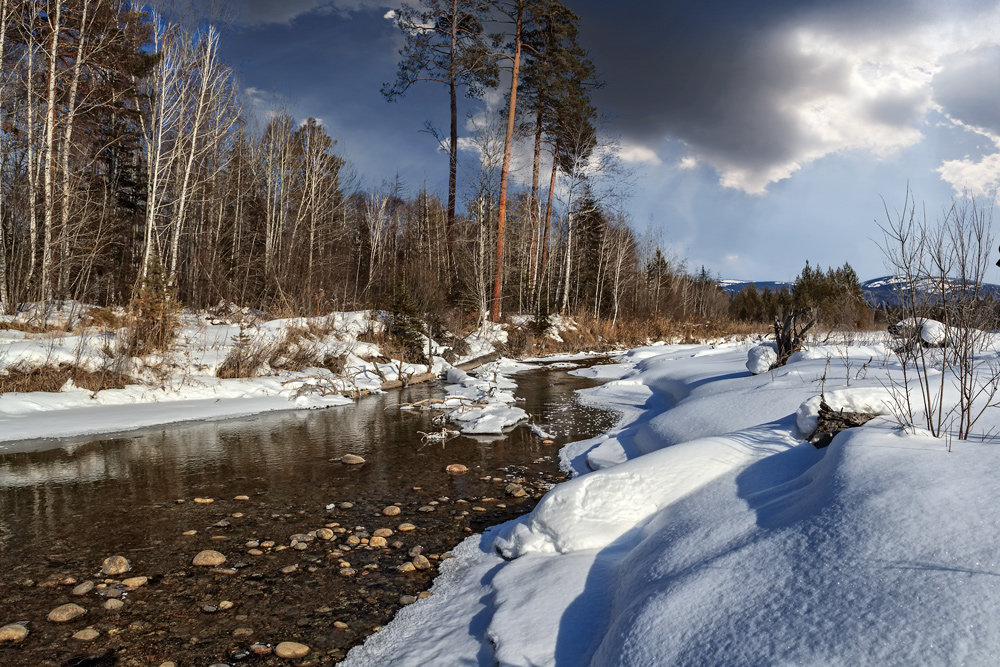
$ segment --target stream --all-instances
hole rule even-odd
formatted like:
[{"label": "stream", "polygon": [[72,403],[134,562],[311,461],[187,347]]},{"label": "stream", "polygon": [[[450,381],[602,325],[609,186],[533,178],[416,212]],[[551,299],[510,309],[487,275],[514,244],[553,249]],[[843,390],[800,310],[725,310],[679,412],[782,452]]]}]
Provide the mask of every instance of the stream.
[{"label": "stream", "polygon": [[[235,420],[176,424],[119,435],[19,444],[19,451],[0,454],[0,626],[26,620],[29,636],[18,643],[0,642],[0,664],[80,667],[122,665],[326,665],[335,663],[430,587],[438,565],[464,537],[528,512],[551,485],[564,478],[558,467],[558,449],[567,442],[591,437],[612,427],[618,415],[577,404],[574,391],[597,383],[545,368],[516,374],[520,404],[555,440],[548,445],[521,425],[503,437],[455,437],[446,443],[422,441],[420,433],[435,430],[427,413],[398,410],[399,406],[442,395],[441,384],[433,382],[360,399],[357,404],[317,411],[288,411]],[[45,616],[66,602],[78,604],[87,612],[72,621],[56,624]],[[281,641],[308,646],[308,654],[291,664],[273,652]],[[191,559],[202,550],[219,551],[227,560],[214,568],[194,566]],[[128,560],[131,570],[120,575],[102,574],[102,561],[116,554]],[[365,458],[363,465],[345,465],[338,460],[347,453]],[[445,467],[456,462],[469,468],[466,474],[447,474]],[[410,572],[397,569],[408,561],[421,565]]]}]

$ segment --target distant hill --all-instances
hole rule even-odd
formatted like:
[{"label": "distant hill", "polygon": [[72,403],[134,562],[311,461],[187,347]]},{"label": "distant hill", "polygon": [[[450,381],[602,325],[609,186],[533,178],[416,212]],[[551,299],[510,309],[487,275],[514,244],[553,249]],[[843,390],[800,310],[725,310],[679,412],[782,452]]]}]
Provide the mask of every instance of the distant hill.
[{"label": "distant hill", "polygon": [[[902,284],[902,278],[891,276],[884,276],[863,282],[861,285],[864,297],[870,306],[877,308],[892,307],[899,304],[897,291]],[[732,295],[738,293],[752,284],[759,290],[767,288],[773,291],[780,289],[792,289],[793,282],[771,281],[720,280],[719,285],[727,294]],[[983,293],[1000,301],[1000,285],[987,283],[983,285]]]}]

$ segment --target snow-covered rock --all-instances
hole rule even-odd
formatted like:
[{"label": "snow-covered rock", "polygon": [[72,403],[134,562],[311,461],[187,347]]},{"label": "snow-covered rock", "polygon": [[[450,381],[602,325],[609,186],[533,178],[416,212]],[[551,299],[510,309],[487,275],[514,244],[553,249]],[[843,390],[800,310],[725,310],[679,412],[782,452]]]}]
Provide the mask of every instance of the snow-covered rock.
[{"label": "snow-covered rock", "polygon": [[752,374],[757,375],[769,371],[777,361],[777,349],[775,343],[763,343],[753,347],[748,351],[747,356],[746,367]]}]

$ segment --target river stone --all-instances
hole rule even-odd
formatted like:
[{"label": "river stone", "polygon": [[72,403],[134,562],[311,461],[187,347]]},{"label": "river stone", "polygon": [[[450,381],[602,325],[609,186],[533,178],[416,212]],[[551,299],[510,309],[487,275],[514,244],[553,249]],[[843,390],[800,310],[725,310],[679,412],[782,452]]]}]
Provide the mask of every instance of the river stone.
[{"label": "river stone", "polygon": [[254,630],[249,627],[238,627],[232,633],[234,637],[246,637],[254,635]]},{"label": "river stone", "polygon": [[109,599],[104,602],[103,607],[105,610],[112,611],[117,611],[121,609],[124,605],[123,601],[119,599]]},{"label": "river stone", "polygon": [[97,638],[100,634],[100,632],[93,628],[87,628],[77,632],[72,635],[72,638],[81,641],[91,641]]},{"label": "river stone", "polygon": [[347,454],[342,456],[340,460],[342,463],[350,465],[359,465],[365,463],[365,459],[363,457],[353,454]]},{"label": "river stone", "polygon": [[81,596],[85,595],[93,590],[95,585],[93,581],[88,580],[79,584],[71,590],[71,594],[75,596]]},{"label": "river stone", "polygon": [[234,497],[234,500],[239,501],[247,501],[249,500],[249,496],[245,495],[238,495]]},{"label": "river stone", "polygon": [[335,534],[330,528],[324,528],[317,530],[316,535],[320,540],[327,541],[332,540]]},{"label": "river stone", "polygon": [[433,593],[429,591],[422,591],[417,596],[419,599],[423,599],[428,598],[433,596]]},{"label": "river stone", "polygon": [[379,537],[386,538],[392,535],[393,531],[387,528],[379,528],[374,531],[373,534],[374,537]]},{"label": "river stone", "polygon": [[410,595],[402,595],[399,599],[400,604],[407,605],[412,604],[417,601],[417,597]]},{"label": "river stone", "polygon": [[347,566],[346,568],[342,568],[339,572],[340,576],[349,577],[356,575],[356,570]]},{"label": "river stone", "polygon": [[342,629],[346,629],[349,627],[348,624],[342,621],[335,621],[333,624],[335,628]]},{"label": "river stone", "polygon": [[408,555],[412,558],[423,553],[423,547],[420,545],[415,545],[408,551]]},{"label": "river stone", "polygon": [[218,606],[219,610],[228,610],[234,607],[234,603],[228,600],[222,600]]},{"label": "river stone", "polygon": [[248,554],[254,556],[258,556],[263,555],[264,552],[261,550],[256,548],[252,548],[247,551]]},{"label": "river stone", "polygon": [[115,555],[107,558],[103,561],[101,571],[103,574],[111,576],[119,575],[124,573],[131,569],[131,567],[127,559],[119,555]]},{"label": "river stone", "polygon": [[197,497],[192,500],[198,504],[209,504],[214,503],[214,498],[207,498]]},{"label": "river stone", "polygon": [[281,568],[281,572],[284,574],[290,574],[295,572],[299,569],[297,564],[294,564]]},{"label": "river stone", "polygon": [[505,486],[505,492],[509,495],[515,497],[523,497],[527,495],[527,493],[521,485],[512,483]]},{"label": "river stone", "polygon": [[418,554],[412,560],[414,567],[419,570],[423,570],[430,569],[431,565],[429,561],[425,556]]},{"label": "river stone", "polygon": [[357,546],[361,543],[361,539],[355,535],[350,535],[346,540],[347,544],[352,547]]},{"label": "river stone", "polygon": [[21,623],[12,623],[0,627],[0,643],[16,643],[21,641],[27,637],[28,633],[27,627]]},{"label": "river stone", "polygon": [[340,503],[339,506],[340,509],[350,509],[354,507],[354,503],[346,501]]},{"label": "river stone", "polygon": [[447,473],[454,474],[461,474],[465,473],[469,470],[464,464],[449,464],[445,469]]},{"label": "river stone", "polygon": [[414,563],[410,562],[405,562],[397,568],[398,571],[405,573],[412,572],[416,570]]},{"label": "river stone", "polygon": [[401,514],[401,509],[397,506],[391,505],[386,507],[382,510],[382,514],[386,516],[395,516]]},{"label": "river stone", "polygon": [[405,522],[398,525],[397,528],[400,532],[407,532],[415,530],[416,526],[411,523]]},{"label": "river stone", "polygon": [[193,529],[192,530],[188,530],[183,532],[182,535],[185,536],[191,536],[196,535],[198,531]]},{"label": "river stone", "polygon": [[148,582],[148,578],[144,576],[139,576],[127,578],[122,580],[122,584],[130,588],[136,588],[140,587],[144,585]]},{"label": "river stone", "polygon": [[48,614],[47,618],[50,622],[61,623],[72,621],[86,613],[86,609],[74,603],[69,603],[58,606]]},{"label": "river stone", "polygon": [[211,567],[216,567],[222,564],[226,561],[226,557],[219,552],[212,550],[203,550],[194,557],[192,564],[196,566]]},{"label": "river stone", "polygon": [[309,651],[309,647],[301,643],[286,641],[278,644],[275,648],[275,655],[280,658],[289,659],[293,659],[302,658],[308,655]]},{"label": "river stone", "polygon": [[372,537],[369,541],[369,546],[379,548],[383,548],[387,546],[387,540],[383,537]]}]

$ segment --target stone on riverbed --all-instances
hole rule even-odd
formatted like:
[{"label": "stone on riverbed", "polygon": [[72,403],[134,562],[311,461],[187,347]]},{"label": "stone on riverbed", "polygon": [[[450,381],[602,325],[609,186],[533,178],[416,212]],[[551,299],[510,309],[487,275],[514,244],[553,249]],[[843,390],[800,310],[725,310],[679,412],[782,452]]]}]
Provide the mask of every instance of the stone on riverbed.
[{"label": "stone on riverbed", "polygon": [[469,470],[464,464],[449,464],[445,470],[450,474],[461,474],[465,473]]},{"label": "stone on riverbed", "polygon": [[58,606],[48,614],[47,618],[50,622],[61,623],[72,621],[86,613],[86,609],[74,603],[69,603]]},{"label": "stone on riverbed", "polygon": [[12,623],[0,627],[0,643],[18,643],[27,637],[28,633],[27,627],[22,623]]},{"label": "stone on riverbed", "polygon": [[192,564],[196,566],[211,567],[216,567],[226,562],[226,557],[219,552],[212,550],[203,550],[194,557]]},{"label": "stone on riverbed", "polygon": [[97,638],[100,634],[100,632],[93,628],[87,628],[77,632],[72,635],[73,639],[81,641],[91,641]]},{"label": "stone on riverbed", "polygon": [[131,567],[127,559],[119,555],[114,555],[105,559],[102,564],[101,572],[106,575],[113,576],[122,574],[130,570]]},{"label": "stone on riverbed", "polygon": [[75,596],[81,596],[85,595],[93,590],[95,585],[93,581],[88,580],[79,584],[71,590],[71,594]]},{"label": "stone on riverbed", "polygon": [[391,505],[386,507],[382,510],[382,514],[386,516],[395,516],[401,514],[401,509],[397,506]]},{"label": "stone on riverbed", "polygon": [[360,456],[353,454],[346,454],[340,458],[340,462],[349,465],[358,465],[362,464],[366,462],[364,458]]},{"label": "stone on riverbed", "polygon": [[275,648],[274,652],[277,657],[285,659],[293,659],[302,658],[308,655],[310,649],[306,645],[296,642],[285,641],[278,644]]}]

